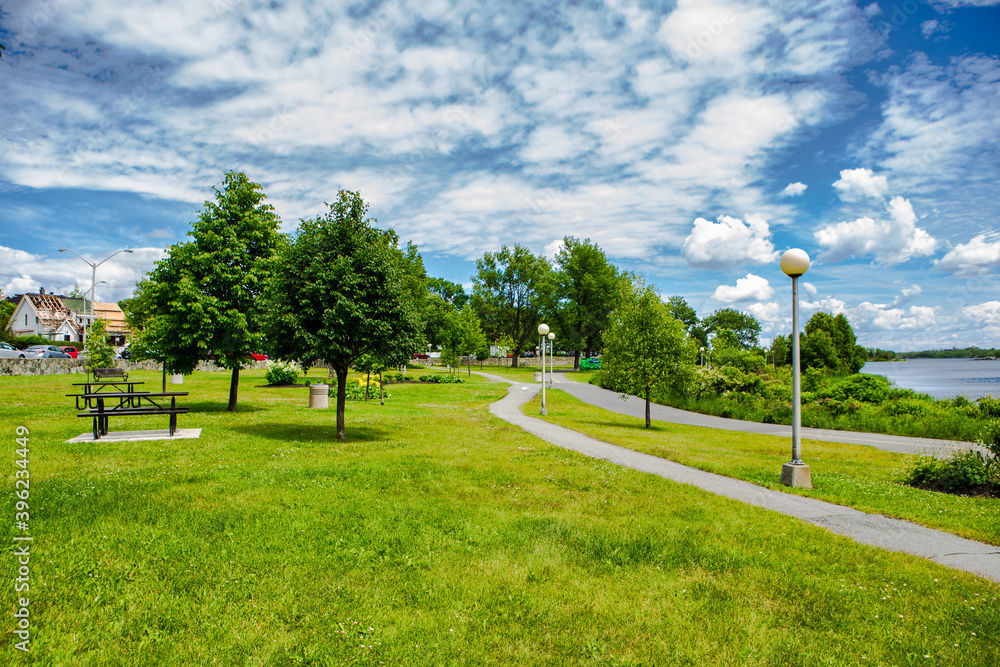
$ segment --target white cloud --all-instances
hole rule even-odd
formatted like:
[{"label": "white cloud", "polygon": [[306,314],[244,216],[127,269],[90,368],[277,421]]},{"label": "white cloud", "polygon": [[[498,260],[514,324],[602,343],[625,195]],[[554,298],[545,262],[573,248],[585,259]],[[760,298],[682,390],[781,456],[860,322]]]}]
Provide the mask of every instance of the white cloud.
[{"label": "white cloud", "polygon": [[959,312],[961,317],[974,326],[1000,327],[1000,301],[994,300],[975,305],[963,307]]},{"label": "white cloud", "polygon": [[712,297],[713,300],[725,303],[732,303],[746,301],[764,301],[771,298],[774,294],[774,290],[765,278],[749,273],[743,278],[738,279],[736,286],[722,285],[717,287]]},{"label": "white cloud", "polygon": [[799,284],[808,295],[813,297],[817,295],[818,290],[814,284],[810,282],[800,282]]},{"label": "white cloud", "polygon": [[802,195],[807,190],[807,185],[800,182],[789,183],[780,194],[781,197],[794,197]]},{"label": "white cloud", "polygon": [[986,235],[980,234],[971,239],[968,244],[960,244],[951,249],[944,257],[934,261],[936,268],[953,272],[960,275],[966,275],[987,273],[993,268],[1000,265],[1000,241],[990,243],[986,241]]},{"label": "white cloud", "polygon": [[564,239],[557,239],[546,245],[542,254],[550,260],[554,260],[557,255],[562,251],[565,246]]},{"label": "white cloud", "polygon": [[717,268],[747,263],[762,264],[774,261],[778,255],[770,239],[771,234],[767,221],[757,214],[747,215],[746,223],[739,219],[723,215],[718,217],[718,223],[713,223],[703,218],[696,218],[693,229],[683,244],[682,255],[692,264]]},{"label": "white cloud", "polygon": [[821,261],[832,262],[854,257],[873,255],[878,263],[889,266],[895,265],[913,258],[932,254],[938,243],[926,230],[916,227],[916,216],[909,201],[896,195],[886,207],[890,219],[876,219],[867,216],[851,221],[842,222],[822,228],[813,233],[819,244],[828,248],[820,257]]},{"label": "white cloud", "polygon": [[887,193],[889,188],[887,177],[883,175],[876,175],[871,169],[860,168],[858,169],[848,169],[840,171],[840,179],[833,184],[843,199],[851,200],[865,197],[878,198]]}]

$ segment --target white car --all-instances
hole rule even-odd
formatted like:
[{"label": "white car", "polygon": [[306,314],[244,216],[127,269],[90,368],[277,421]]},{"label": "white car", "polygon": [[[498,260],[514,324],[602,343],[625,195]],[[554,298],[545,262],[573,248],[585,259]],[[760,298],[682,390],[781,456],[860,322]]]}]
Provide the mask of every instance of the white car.
[{"label": "white car", "polygon": [[26,357],[35,359],[44,358],[71,358],[70,356],[54,345],[34,345],[28,347],[25,351]]},{"label": "white car", "polygon": [[5,342],[0,342],[0,358],[25,358],[26,356],[25,351],[17,349]]}]

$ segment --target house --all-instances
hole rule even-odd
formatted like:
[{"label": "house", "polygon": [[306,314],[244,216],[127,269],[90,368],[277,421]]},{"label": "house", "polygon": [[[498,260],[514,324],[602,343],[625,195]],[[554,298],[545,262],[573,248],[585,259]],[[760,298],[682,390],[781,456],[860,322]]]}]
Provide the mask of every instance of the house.
[{"label": "house", "polygon": [[[93,320],[102,319],[106,321],[110,344],[117,348],[124,347],[128,333],[124,314],[116,303],[88,302],[83,299],[74,299],[47,293],[44,288],[40,288],[39,294],[23,294],[8,324],[15,336],[39,335],[55,342],[82,342],[84,338],[84,330]],[[92,307],[93,315],[89,312]]]}]

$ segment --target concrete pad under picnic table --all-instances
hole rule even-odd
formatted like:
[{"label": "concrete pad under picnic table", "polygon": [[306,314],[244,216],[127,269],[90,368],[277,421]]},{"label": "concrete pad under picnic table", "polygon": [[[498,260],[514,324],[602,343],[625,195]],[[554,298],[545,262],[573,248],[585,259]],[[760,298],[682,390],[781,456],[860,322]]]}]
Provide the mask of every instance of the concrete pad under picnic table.
[{"label": "concrete pad under picnic table", "polygon": [[174,435],[170,435],[170,429],[140,431],[110,432],[95,440],[92,432],[85,433],[64,442],[67,443],[98,442],[154,441],[159,440],[194,439],[200,438],[202,428],[194,429],[176,429]]}]

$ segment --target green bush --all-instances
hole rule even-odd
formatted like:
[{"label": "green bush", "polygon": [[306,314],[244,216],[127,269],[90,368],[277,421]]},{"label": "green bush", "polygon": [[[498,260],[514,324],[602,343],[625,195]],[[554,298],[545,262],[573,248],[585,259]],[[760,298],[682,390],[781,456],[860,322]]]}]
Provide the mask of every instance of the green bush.
[{"label": "green bush", "polygon": [[276,361],[268,361],[266,374],[265,376],[269,384],[274,385],[282,385],[295,384],[298,379],[299,373],[299,368],[294,362]]},{"label": "green bush", "polygon": [[953,455],[945,460],[937,460],[930,457],[920,457],[910,472],[906,480],[907,484],[951,492],[964,491],[984,485],[987,481],[987,459],[980,451],[968,450]]},{"label": "green bush", "polygon": [[982,416],[993,419],[994,418],[1000,418],[1000,399],[989,397],[984,397],[977,400],[978,408]]},{"label": "green bush", "polygon": [[879,409],[881,413],[888,416],[899,416],[903,415],[916,416],[925,416],[931,412],[931,408],[927,402],[917,399],[895,399],[884,402]]},{"label": "green bush", "polygon": [[887,379],[881,376],[862,374],[854,374],[821,394],[826,395],[839,401],[846,401],[851,400],[880,405],[889,398],[891,388]]},{"label": "green bush", "polygon": [[451,384],[457,384],[465,382],[460,376],[454,375],[448,375],[432,374],[425,376],[421,376],[419,380],[434,383]]}]

